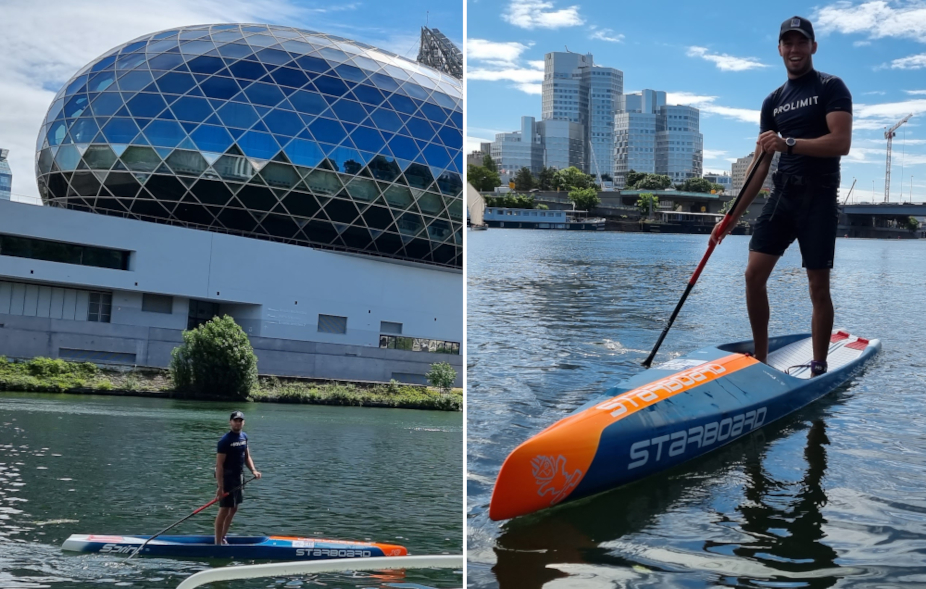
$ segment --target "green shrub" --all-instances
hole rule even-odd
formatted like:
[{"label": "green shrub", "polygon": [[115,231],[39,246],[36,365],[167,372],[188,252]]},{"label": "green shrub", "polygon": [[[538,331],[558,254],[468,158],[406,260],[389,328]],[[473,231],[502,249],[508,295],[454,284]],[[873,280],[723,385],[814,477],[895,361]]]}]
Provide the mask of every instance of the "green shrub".
[{"label": "green shrub", "polygon": [[246,334],[228,315],[215,318],[193,330],[183,332],[184,343],[172,351],[171,372],[175,386],[179,389],[201,394],[217,395],[239,400],[246,399],[257,380],[257,360]]},{"label": "green shrub", "polygon": [[95,388],[101,391],[110,391],[114,388],[112,382],[108,379],[102,379],[96,383]]},{"label": "green shrub", "polygon": [[431,369],[426,375],[428,382],[434,387],[439,389],[442,394],[450,391],[456,378],[457,373],[449,363],[442,362],[432,364]]}]

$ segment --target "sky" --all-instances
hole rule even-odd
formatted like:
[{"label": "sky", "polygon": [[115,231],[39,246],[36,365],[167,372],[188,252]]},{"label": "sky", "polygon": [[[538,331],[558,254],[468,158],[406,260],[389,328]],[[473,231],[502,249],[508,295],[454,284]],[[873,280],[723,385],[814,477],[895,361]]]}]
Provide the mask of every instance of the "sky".
[{"label": "sky", "polygon": [[54,95],[81,68],[109,50],[142,35],[179,26],[230,22],[274,24],[324,32],[367,43],[412,59],[417,57],[421,26],[428,25],[439,30],[461,48],[463,40],[463,5],[450,2],[429,3],[424,0],[350,1],[335,3],[320,1],[282,0],[155,0],[144,2],[126,2],[122,0],[3,0],[0,4],[4,42],[0,54],[0,148],[10,149],[9,161],[13,174],[13,200],[29,201],[38,198],[34,167],[37,134]]},{"label": "sky", "polygon": [[[852,202],[885,200],[886,141],[884,131],[911,113],[915,116],[897,130],[893,143],[890,201],[911,201],[919,202],[926,201],[926,3],[922,0],[825,2],[817,4],[787,0],[772,3],[717,0],[694,2],[652,0],[645,2],[590,0],[467,0],[467,154],[499,132],[517,131],[521,115],[540,117],[544,53],[567,50],[593,54],[595,64],[623,70],[625,93],[649,89],[667,91],[669,104],[686,104],[700,108],[700,130],[704,138],[704,170],[730,173],[732,161],[754,151],[762,100],[787,79],[776,45],[781,22],[799,15],[813,22],[818,44],[813,67],[843,79],[853,96],[853,137],[851,153],[842,159],[842,198],[849,196]],[[854,178],[857,182],[851,195],[847,194]]]}]

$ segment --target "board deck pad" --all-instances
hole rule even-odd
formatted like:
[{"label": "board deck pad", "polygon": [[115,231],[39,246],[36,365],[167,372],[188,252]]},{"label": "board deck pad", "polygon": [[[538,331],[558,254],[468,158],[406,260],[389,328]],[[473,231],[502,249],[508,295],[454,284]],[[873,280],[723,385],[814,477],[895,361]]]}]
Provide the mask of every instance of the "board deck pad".
[{"label": "board deck pad", "polygon": [[[795,342],[769,353],[767,364],[796,378],[805,379],[811,378],[810,363],[813,359],[812,339],[808,338]],[[827,360],[828,370],[832,371],[846,365],[859,358],[867,345],[868,340],[851,334],[844,330],[835,330],[831,336]]]}]

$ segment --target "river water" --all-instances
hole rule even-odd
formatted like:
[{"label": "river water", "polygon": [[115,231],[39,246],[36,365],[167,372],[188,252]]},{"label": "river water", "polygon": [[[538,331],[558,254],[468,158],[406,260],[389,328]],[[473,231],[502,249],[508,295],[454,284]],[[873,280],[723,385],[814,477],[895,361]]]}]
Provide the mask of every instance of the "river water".
[{"label": "river water", "polygon": [[[230,410],[243,409],[252,456],[264,479],[250,483],[229,533],[239,535],[291,535],[397,543],[406,546],[411,554],[460,554],[463,548],[462,493],[461,489],[463,425],[460,413],[300,405],[255,404],[237,405],[147,398],[0,393],[0,588],[84,588],[106,586],[165,589],[177,586],[184,577],[209,567],[229,565],[228,561],[191,561],[160,559],[62,553],[61,544],[71,533],[154,534],[213,499],[215,490],[212,474],[217,440],[227,431]],[[258,579],[210,586],[243,588],[282,587],[374,588],[403,586],[461,587],[462,571],[443,570],[397,573],[333,573],[289,579]],[[213,534],[214,506],[170,531],[177,534]]]},{"label": "river water", "polygon": [[[832,281],[837,326],[883,342],[883,351],[851,382],[808,407],[706,457],[631,486],[507,522],[489,521],[488,509],[493,483],[504,459],[519,443],[565,416],[592,396],[637,373],[658,337],[707,245],[706,236],[541,231],[492,229],[468,234],[467,439],[468,586],[513,588],[710,587],[849,587],[926,586],[926,313],[926,242],[839,239]],[[708,345],[751,338],[745,307],[743,279],[749,237],[730,236],[717,248],[656,357],[656,364]],[[796,245],[781,259],[770,281],[771,334],[809,332],[810,310],[806,279]]]}]

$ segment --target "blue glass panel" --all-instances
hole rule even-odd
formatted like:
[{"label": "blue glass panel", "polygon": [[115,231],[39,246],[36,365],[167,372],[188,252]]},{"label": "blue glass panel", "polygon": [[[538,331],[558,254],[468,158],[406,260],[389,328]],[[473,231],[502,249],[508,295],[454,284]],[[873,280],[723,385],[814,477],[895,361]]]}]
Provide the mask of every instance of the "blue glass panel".
[{"label": "blue glass panel", "polygon": [[379,105],[383,102],[384,98],[380,91],[370,86],[364,85],[358,85],[353,90],[353,92],[360,101],[368,104]]},{"label": "blue glass panel", "polygon": [[147,53],[152,54],[161,53],[178,47],[178,38],[171,38],[173,39],[161,40],[152,42],[147,48]]},{"label": "blue glass panel", "polygon": [[435,127],[443,126],[446,122],[447,118],[446,114],[438,107],[429,103],[424,103],[421,108],[421,111],[427,119],[436,123]]},{"label": "blue glass panel", "polygon": [[116,59],[116,70],[130,70],[142,64],[146,61],[146,55],[143,53],[135,53],[137,54],[123,55]]},{"label": "blue glass panel", "polygon": [[46,121],[51,121],[58,117],[58,115],[62,113],[64,103],[64,99],[58,99],[53,102],[51,107],[46,117]]},{"label": "blue glass panel", "polygon": [[194,86],[195,82],[191,74],[177,72],[170,72],[163,76],[157,80],[157,85],[161,92],[171,94],[184,94]]},{"label": "blue glass panel", "polygon": [[58,121],[53,124],[48,134],[48,141],[50,146],[60,145],[66,136],[67,127],[64,121]]},{"label": "blue glass panel", "polygon": [[381,108],[373,113],[371,117],[376,123],[378,128],[389,131],[396,132],[402,127],[402,122],[396,114],[392,111]]},{"label": "blue glass panel", "polygon": [[461,193],[462,189],[462,181],[459,175],[453,172],[445,172],[438,177],[438,185],[442,193],[453,196]]},{"label": "blue glass panel", "polygon": [[210,41],[212,40],[202,40],[198,41],[193,41],[181,45],[181,53],[187,55],[203,55],[215,49],[215,44]]},{"label": "blue glass panel", "polygon": [[151,70],[170,70],[183,63],[183,59],[181,55],[177,54],[161,54],[149,60],[148,63]]},{"label": "blue glass panel", "polygon": [[152,118],[164,110],[167,106],[163,98],[158,94],[138,94],[126,104],[133,117],[139,117]]},{"label": "blue glass panel", "polygon": [[296,59],[296,63],[305,70],[311,72],[323,73],[329,70],[330,67],[326,61],[314,57],[304,56]]},{"label": "blue glass panel", "polygon": [[389,141],[389,147],[396,156],[402,159],[411,160],[418,154],[419,150],[415,142],[408,138],[401,136],[396,136]]},{"label": "blue glass panel", "polygon": [[150,124],[143,130],[151,145],[157,146],[170,147],[175,147],[182,141],[186,134],[179,124],[173,121],[166,121],[156,120]]},{"label": "blue glass panel", "polygon": [[320,92],[334,96],[340,96],[349,90],[347,86],[342,80],[329,76],[319,76],[313,82]]},{"label": "blue glass panel", "polygon": [[219,28],[213,28],[212,39],[217,42],[224,42],[237,41],[242,38],[241,32],[237,30],[231,31],[232,30],[215,33]]},{"label": "blue glass panel", "polygon": [[81,156],[77,148],[71,145],[67,145],[60,148],[56,156],[55,161],[62,170],[67,171],[71,171],[75,170]]},{"label": "blue glass panel", "polygon": [[463,122],[462,121],[463,116],[461,111],[456,111],[451,114],[450,120],[457,129],[462,129]]},{"label": "blue glass panel", "polygon": [[252,55],[253,51],[249,46],[243,44],[233,43],[232,43],[218,47],[218,51],[223,57],[230,58],[243,58]]},{"label": "blue glass panel", "polygon": [[414,138],[427,141],[431,140],[435,133],[431,125],[422,119],[413,116],[407,123],[406,126]]},{"label": "blue glass panel", "polygon": [[106,68],[111,65],[115,62],[116,56],[112,55],[105,58],[96,63],[91,69],[91,72],[98,72]]},{"label": "blue glass panel", "polygon": [[217,127],[202,125],[191,134],[191,137],[200,150],[221,153],[227,149],[232,145],[233,140],[227,130],[221,127]]},{"label": "blue glass panel", "polygon": [[115,80],[115,71],[109,70],[101,73],[97,74],[90,78],[88,85],[88,90],[91,92],[100,92],[111,86]]},{"label": "blue glass panel", "polygon": [[187,97],[183,97],[172,105],[171,109],[178,120],[184,121],[201,122],[213,114],[213,109],[207,100],[201,98]]},{"label": "blue glass panel", "polygon": [[417,110],[417,105],[408,97],[395,94],[389,97],[389,102],[393,107],[394,109],[407,114],[414,114]]},{"label": "blue glass panel", "polygon": [[426,90],[415,84],[411,83],[407,83],[401,87],[406,91],[410,96],[424,100],[428,98],[429,94]]},{"label": "blue glass panel", "polygon": [[328,154],[328,158],[336,164],[338,170],[353,174],[357,174],[363,166],[362,159],[359,152],[357,150],[342,146],[339,146]]},{"label": "blue glass panel", "polygon": [[223,122],[221,121],[217,115],[214,114],[208,118],[204,123],[205,124],[213,125],[218,126],[223,126]]},{"label": "blue glass panel", "polygon": [[230,133],[236,140],[240,138],[246,131],[247,130],[241,129],[229,128],[228,130]]},{"label": "blue glass panel", "polygon": [[264,132],[267,133],[271,132],[269,130],[263,122],[259,121],[254,125],[253,130]]},{"label": "blue glass panel", "polygon": [[253,103],[271,107],[277,105],[284,99],[284,95],[276,86],[268,84],[256,82],[247,87],[244,92],[250,99]]},{"label": "blue glass panel", "polygon": [[165,31],[157,34],[152,37],[152,41],[157,40],[174,37],[178,36],[176,30],[168,30],[170,31]]},{"label": "blue glass panel", "polygon": [[446,148],[458,149],[462,144],[462,136],[459,131],[450,126],[444,126],[438,133],[440,140]]},{"label": "blue glass panel", "polygon": [[258,116],[253,107],[247,104],[228,102],[217,111],[225,126],[248,129],[258,120]]},{"label": "blue glass panel", "polygon": [[139,41],[126,45],[121,51],[122,54],[126,54],[134,52],[139,49],[147,45],[147,39],[145,40]]},{"label": "blue glass panel", "polygon": [[99,131],[99,128],[94,119],[88,117],[84,117],[74,122],[70,129],[70,134],[75,143],[90,143]]},{"label": "blue glass panel", "polygon": [[433,167],[446,168],[450,162],[450,158],[445,149],[437,145],[429,144],[423,151],[428,164]]},{"label": "blue glass panel", "polygon": [[181,40],[190,40],[199,39],[209,34],[208,30],[187,30],[180,33],[179,38]]},{"label": "blue glass panel", "polygon": [[89,104],[89,97],[85,94],[78,94],[73,96],[65,103],[64,110],[65,116],[69,118],[73,117],[77,117],[83,114]]},{"label": "blue glass panel", "polygon": [[365,80],[368,75],[360,69],[349,65],[343,64],[336,67],[335,70],[341,78],[357,82],[361,82]]},{"label": "blue glass panel", "polygon": [[274,110],[263,119],[269,130],[275,134],[293,137],[302,131],[305,127],[300,117],[295,113],[284,111]]},{"label": "blue glass panel", "polygon": [[220,58],[205,56],[199,56],[189,61],[187,64],[191,71],[195,73],[206,74],[213,74],[225,67],[224,63]]},{"label": "blue glass panel", "polygon": [[244,134],[237,142],[239,146],[246,156],[261,159],[271,159],[280,151],[280,147],[276,142],[269,134],[251,131]]},{"label": "blue glass panel", "polygon": [[300,88],[310,81],[307,76],[300,70],[287,67],[281,67],[270,74],[272,78],[278,85],[296,88]]},{"label": "blue glass panel", "polygon": [[134,120],[122,118],[114,118],[103,127],[102,131],[109,143],[128,143],[139,133],[139,129]]},{"label": "blue glass panel", "polygon": [[264,49],[255,53],[255,57],[260,61],[266,64],[277,65],[277,66],[286,64],[292,61],[292,57],[288,53],[273,49]]},{"label": "blue glass panel", "polygon": [[345,137],[346,133],[340,123],[331,119],[318,118],[309,125],[309,128],[317,140],[337,144],[341,142]]},{"label": "blue glass panel", "polygon": [[77,92],[83,90],[86,83],[88,79],[88,75],[81,75],[70,84],[68,86],[65,93],[66,96],[72,95]]},{"label": "blue glass panel", "polygon": [[113,115],[124,103],[120,94],[109,92],[103,92],[92,104],[92,110],[96,116],[106,116]]},{"label": "blue glass panel", "polygon": [[393,92],[398,89],[398,85],[393,78],[390,77],[383,74],[378,73],[372,75],[370,79],[376,87],[384,91]]},{"label": "blue glass panel", "polygon": [[365,127],[359,127],[351,133],[351,137],[355,144],[360,150],[372,152],[376,153],[384,149],[385,143],[378,131]]},{"label": "blue glass panel", "polygon": [[454,100],[445,94],[438,91],[432,95],[431,99],[436,101],[439,105],[450,110],[454,110],[456,107]]},{"label": "blue glass panel", "polygon": [[323,97],[317,94],[305,91],[297,91],[288,98],[297,111],[308,114],[315,115],[319,114],[327,108],[328,104]]},{"label": "blue glass panel", "polygon": [[342,99],[333,105],[332,109],[340,120],[356,123],[360,123],[367,118],[367,113],[359,103],[352,101]]},{"label": "blue glass panel", "polygon": [[257,80],[268,73],[262,64],[255,62],[242,60],[234,63],[228,67],[231,72],[236,78],[248,80]]},{"label": "blue glass panel", "polygon": [[222,99],[229,99],[240,91],[239,87],[233,79],[227,78],[213,77],[202,83],[201,87],[205,95],[211,98]]}]

